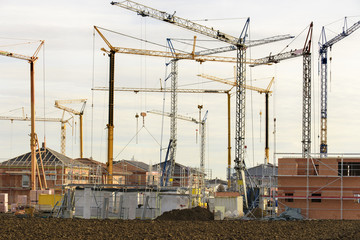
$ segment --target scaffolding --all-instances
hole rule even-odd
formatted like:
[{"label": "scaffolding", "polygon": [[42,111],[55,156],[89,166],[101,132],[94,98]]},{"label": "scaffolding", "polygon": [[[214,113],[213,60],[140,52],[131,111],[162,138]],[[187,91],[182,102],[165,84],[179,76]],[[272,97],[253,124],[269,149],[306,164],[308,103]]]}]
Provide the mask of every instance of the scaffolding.
[{"label": "scaffolding", "polygon": [[301,214],[307,219],[359,219],[360,213],[360,154],[329,154],[329,158],[322,158],[313,154],[305,158],[293,156],[279,159],[278,178],[278,195],[277,193],[279,213],[283,212],[286,207],[297,208],[301,209]]}]

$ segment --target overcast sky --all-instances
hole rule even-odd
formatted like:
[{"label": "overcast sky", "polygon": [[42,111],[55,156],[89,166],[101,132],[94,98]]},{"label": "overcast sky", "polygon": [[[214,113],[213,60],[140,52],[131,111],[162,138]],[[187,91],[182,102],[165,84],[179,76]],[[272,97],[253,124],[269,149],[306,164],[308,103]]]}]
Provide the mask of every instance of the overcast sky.
[{"label": "overcast sky", "polygon": [[[106,163],[107,151],[107,92],[91,91],[92,86],[108,86],[108,57],[99,49],[107,46],[93,29],[94,25],[147,40],[147,44],[121,35],[103,31],[113,46],[159,50],[166,51],[166,38],[172,38],[175,47],[190,52],[192,47],[182,42],[191,43],[194,33],[155,19],[139,17],[136,13],[111,5],[109,1],[47,1],[1,0],[0,29],[0,50],[32,56],[39,43],[32,40],[45,40],[45,45],[40,52],[35,68],[36,86],[36,114],[40,117],[62,117],[62,112],[54,107],[54,100],[88,98],[84,118],[84,155]],[[217,1],[211,0],[192,1],[188,0],[174,1],[154,0],[150,1],[141,0],[142,4],[182,17],[238,37],[247,18],[250,17],[249,41],[284,34],[295,35],[295,39],[248,49],[246,58],[259,58],[285,50],[303,48],[309,22],[314,21],[312,76],[313,95],[312,124],[312,152],[319,152],[319,106],[318,43],[321,27],[325,25],[328,40],[341,32],[344,17],[348,15],[348,27],[360,20],[360,2],[356,0],[334,1],[304,1],[295,3],[291,1],[239,1],[231,0]],[[328,144],[330,153],[359,153],[360,134],[358,98],[360,89],[359,80],[360,29],[333,46],[329,78],[328,111]],[[247,68],[247,84],[266,88],[271,78],[275,76],[274,92],[270,99],[270,161],[274,162],[274,145],[277,153],[301,153],[302,103],[302,57],[281,62],[277,65]],[[139,117],[138,125],[134,114],[154,109],[163,110],[163,95],[158,93],[140,94],[117,92],[115,100],[115,116],[114,157],[118,160],[131,158],[148,163],[158,163],[162,125],[161,116],[148,114],[143,122]],[[212,169],[213,176],[225,178],[227,163],[227,127],[226,94],[178,94],[178,114],[194,117],[198,117],[198,105],[209,111],[207,123],[206,168]],[[20,108],[25,107],[25,114],[30,115],[30,82],[29,65],[26,61],[0,56],[0,112],[1,116],[23,116]],[[116,87],[157,87],[164,86],[164,78],[170,71],[165,64],[169,59],[142,56],[117,54],[116,58],[115,83]],[[265,96],[247,90],[246,111],[246,139],[247,151],[246,164],[250,167],[264,162],[264,138],[265,134],[264,103]],[[183,59],[179,64],[179,88],[212,89],[229,89],[229,86],[199,78],[197,74],[203,73],[231,79],[234,75],[232,63],[197,63]],[[0,121],[0,162],[30,151],[30,122],[20,122]],[[185,165],[199,167],[199,145],[196,141],[196,124],[178,120],[178,147],[176,161]],[[47,146],[60,152],[60,123],[44,123],[36,122],[36,131],[41,142],[46,135]],[[74,158],[79,156],[78,124],[70,122],[73,126],[67,125],[67,138],[66,155]],[[195,33],[198,37],[197,50],[227,45]],[[169,119],[164,118],[163,147],[167,146],[169,138]],[[235,95],[232,99],[232,141],[234,138]],[[165,96],[165,111],[170,112],[170,94]],[[274,117],[276,117],[276,144],[274,144]],[[236,57],[236,52],[223,55]],[[68,105],[79,110],[80,105]],[[157,43],[164,46],[153,45],[149,42]],[[134,136],[139,129],[137,140]],[[170,87],[170,81],[165,86]]]}]

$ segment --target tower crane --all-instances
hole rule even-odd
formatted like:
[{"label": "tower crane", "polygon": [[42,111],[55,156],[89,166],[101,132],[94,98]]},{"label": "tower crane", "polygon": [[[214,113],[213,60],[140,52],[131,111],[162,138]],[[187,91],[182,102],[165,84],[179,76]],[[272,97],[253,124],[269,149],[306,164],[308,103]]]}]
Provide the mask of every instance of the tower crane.
[{"label": "tower crane", "polygon": [[[111,2],[112,5],[118,6],[135,12],[142,17],[146,17],[148,16],[190,30],[235,46],[237,51],[237,74],[236,97],[236,115],[235,160],[235,168],[237,172],[237,178],[240,179],[240,174],[244,180],[245,178],[245,133],[245,88],[242,86],[245,84],[246,76],[245,72],[246,70],[246,38],[250,19],[248,18],[242,31],[239,38],[237,38],[209,27],[204,26],[183,18],[178,17],[174,14],[170,14],[129,0],[119,2]],[[245,201],[246,207],[248,207],[247,196]],[[243,180],[243,186],[245,191],[246,184]]]},{"label": "tower crane", "polygon": [[[228,116],[228,129],[230,129],[230,100],[231,94],[230,92],[232,88],[228,90],[203,89],[179,89],[179,88],[175,91],[178,93],[198,93],[196,94],[203,93],[219,93],[226,94],[227,96]],[[166,92],[171,93],[171,89],[157,88],[135,88],[115,87],[113,91],[132,92],[136,93],[141,92],[158,92],[162,93]],[[231,161],[231,142],[230,137],[229,135],[228,142],[228,160]],[[91,90],[106,91],[110,89],[106,87],[95,87]],[[230,187],[230,182],[228,182],[228,187]]]},{"label": "tower crane", "polygon": [[347,28],[347,19],[345,16],[343,30],[340,34],[327,41],[324,27],[323,26],[319,43],[319,59],[321,82],[321,130],[320,157],[327,157],[328,148],[327,141],[327,82],[327,71],[328,73],[327,67],[328,57],[327,55],[329,47],[331,51],[333,45],[344,38],[348,36],[358,29],[360,28],[360,20],[354,24],[349,28]]},{"label": "tower crane", "polygon": [[[107,45],[109,47],[110,51],[103,48],[101,50],[107,53],[110,59],[109,84],[109,122],[107,126],[108,128],[108,163],[107,161],[109,176],[108,183],[112,185],[112,173],[113,151],[113,127],[114,129],[113,120],[114,94],[114,71],[115,53],[122,53],[140,55],[144,55],[157,57],[174,58],[171,62],[171,71],[170,75],[171,79],[171,111],[174,117],[172,119],[170,129],[171,152],[170,153],[172,165],[175,167],[176,139],[176,126],[177,98],[177,63],[179,59],[194,60],[201,63],[205,61],[215,61],[235,63],[238,59],[225,57],[207,56],[195,57],[194,54],[180,54],[176,53],[172,46],[171,40],[168,40],[171,52],[167,52],[159,51],[135,49],[115,47],[110,44],[110,43],[99,29],[105,29],[95,26],[93,27]],[[171,174],[175,169],[172,167]],[[250,64],[252,62],[245,62]]]},{"label": "tower crane", "polygon": [[38,58],[37,56],[40,50],[44,43],[44,42],[45,41],[41,40],[39,45],[32,56],[27,56],[15,53],[4,51],[0,51],[0,55],[6,56],[28,61],[30,64],[30,84],[31,106],[31,132],[30,136],[31,160],[31,172],[30,185],[32,190],[36,190],[36,151],[35,153],[36,149],[35,116],[35,80],[34,65]]},{"label": "tower crane", "polygon": [[[70,100],[55,100],[55,107],[65,111],[79,116],[80,124],[80,158],[83,158],[83,116],[87,99],[74,99]],[[64,106],[63,104],[70,104],[72,103],[83,103],[80,111]]]},{"label": "tower crane", "polygon": [[[266,163],[269,163],[269,137],[268,133],[269,129],[268,118],[268,104],[269,94],[273,93],[270,89],[274,81],[273,77],[266,89],[265,89],[253,86],[247,85],[244,86],[245,89],[256,91],[261,94],[265,92],[265,107],[266,115],[265,113],[266,119],[266,126],[265,145],[265,155]],[[224,79],[218,77],[205,74],[199,74],[198,76],[203,77],[201,78],[209,79],[215,81],[233,86],[236,86],[236,82]],[[230,181],[230,171],[228,170],[228,181]],[[228,162],[228,169],[230,169],[231,167],[231,162]],[[230,128],[228,131],[228,135],[230,136]]]},{"label": "tower crane", "polygon": [[[60,122],[61,124],[61,143],[60,147],[61,151],[61,154],[65,155],[66,153],[66,123],[68,123],[72,118],[71,116],[69,119],[65,120],[62,118],[47,118],[37,117],[36,116],[35,121],[46,122]],[[26,116],[19,117],[9,116],[0,116],[0,120],[20,121],[31,121],[31,118],[30,118]]]},{"label": "tower crane", "polygon": [[[186,116],[179,115],[178,114],[176,118],[182,120],[193,122],[196,124],[200,124],[201,125],[201,129],[200,133],[201,133],[200,137],[201,141],[200,154],[200,161],[201,181],[201,188],[203,189],[205,185],[204,185],[205,165],[205,142],[206,140],[205,125],[207,118],[208,111],[206,111],[205,115],[201,121],[197,120],[194,118]],[[151,110],[146,112],[159,115],[164,115],[170,117],[172,117],[172,115],[173,114],[155,110]],[[165,167],[164,166],[163,174],[163,178],[164,178],[166,173],[166,185],[169,175],[170,169],[165,169]],[[169,176],[172,177],[172,175]]]},{"label": "tower crane", "polygon": [[302,131],[302,156],[306,158],[311,151],[311,46],[313,27],[313,22],[311,22],[304,45],[302,49],[277,54],[273,56],[268,56],[263,58],[252,60],[257,64],[249,65],[253,67],[258,66],[265,64],[278,63],[283,60],[289,59],[301,56],[303,56],[303,92]]}]

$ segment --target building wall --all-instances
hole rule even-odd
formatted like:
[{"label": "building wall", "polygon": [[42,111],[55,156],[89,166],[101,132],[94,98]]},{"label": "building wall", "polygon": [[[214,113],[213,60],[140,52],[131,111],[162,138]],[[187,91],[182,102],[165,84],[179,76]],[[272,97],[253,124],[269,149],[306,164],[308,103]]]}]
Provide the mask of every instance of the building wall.
[{"label": "building wall", "polygon": [[117,163],[116,166],[117,167],[121,169],[123,171],[131,172],[132,174],[128,176],[126,176],[125,184],[128,185],[141,186],[145,186],[147,181],[145,180],[147,179],[146,177],[147,171],[137,167],[133,165],[126,162],[120,161],[122,162]]},{"label": "building wall", "polygon": [[[6,167],[0,168],[0,193],[9,193],[9,204],[17,202],[18,195],[28,195],[28,203],[30,203],[30,167],[22,167],[8,166]],[[62,194],[62,185],[70,183],[87,183],[88,175],[88,169],[77,169],[64,167],[59,165],[55,167],[53,166],[49,166],[44,169],[47,181],[46,181],[48,189],[54,189],[56,194]],[[41,187],[45,188],[43,181],[42,171],[40,169],[40,175],[42,182],[43,186]],[[37,177],[36,180],[37,189],[40,189],[40,185]],[[28,184],[23,185],[25,182],[23,181],[26,176],[28,179]],[[67,174],[71,172],[75,174]]]},{"label": "building wall", "polygon": [[[301,208],[303,216],[307,216],[311,219],[360,219],[360,170],[356,173],[357,162],[360,167],[360,159],[351,158],[343,159],[336,158],[318,159],[309,160],[297,158],[297,159],[284,158],[279,160],[278,192],[279,200],[279,212],[285,211],[285,206],[297,208]],[[346,163],[354,164],[348,168]]]}]

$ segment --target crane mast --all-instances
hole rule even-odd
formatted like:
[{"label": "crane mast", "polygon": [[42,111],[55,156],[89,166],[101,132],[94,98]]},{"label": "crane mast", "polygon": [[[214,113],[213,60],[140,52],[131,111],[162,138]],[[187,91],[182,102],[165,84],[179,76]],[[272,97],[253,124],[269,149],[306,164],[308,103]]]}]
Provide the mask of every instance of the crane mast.
[{"label": "crane mast", "polygon": [[109,113],[108,136],[108,169],[109,175],[112,175],[112,159],[113,159],[112,155],[113,138],[112,140],[113,132],[113,126],[111,127],[110,119],[114,117],[110,112],[113,112],[113,104],[114,85],[113,81],[114,67],[114,57],[115,53],[122,53],[140,55],[144,55],[158,57],[173,58],[170,62],[171,67],[171,71],[170,75],[171,79],[171,111],[173,115],[170,125],[170,148],[171,146],[170,155],[170,163],[174,163],[171,166],[170,170],[171,177],[174,171],[175,166],[176,148],[177,143],[176,138],[177,131],[176,128],[177,100],[177,91],[178,61],[181,59],[193,60],[197,61],[201,63],[205,61],[211,61],[228,62],[233,63],[238,60],[234,58],[225,57],[209,56],[201,56],[200,58],[194,57],[194,54],[182,54],[177,53],[173,47],[170,39],[168,39],[168,43],[171,51],[169,52],[135,49],[115,47],[111,45],[111,44],[100,31],[101,27],[94,26],[94,28],[109,47],[110,51],[103,49],[105,48],[100,49],[105,52],[109,55],[110,59],[110,70],[109,91]]},{"label": "crane mast", "polygon": [[[266,120],[266,128],[265,149],[265,158],[266,162],[264,163],[269,163],[269,150],[268,137],[269,139],[268,132],[268,101],[269,95],[273,92],[269,90],[274,81],[273,77],[266,89],[248,85],[244,85],[244,88],[251,90],[256,91],[261,94],[265,92]],[[214,76],[206,74],[200,74],[196,75],[199,76],[203,78],[226,84],[233,86],[236,86],[236,82],[228,80]],[[228,179],[228,183],[229,185],[230,177],[230,173],[228,170],[228,176],[227,174]],[[228,133],[229,143],[230,141],[230,129],[228,129]],[[228,169],[230,169],[231,165],[231,163],[229,163]]]},{"label": "crane mast", "polygon": [[178,97],[177,93],[178,83],[178,70],[177,72],[178,64],[178,59],[172,59],[171,62],[171,110],[170,131],[170,139],[171,143],[170,154],[170,178],[174,177],[175,165],[176,154],[177,144],[177,109],[178,109],[177,102]]},{"label": "crane mast", "polygon": [[42,41],[41,39],[39,46],[31,57],[18,54],[4,51],[0,51],[0,55],[16,58],[28,61],[30,65],[30,85],[31,118],[31,132],[30,137],[31,159],[31,173],[30,184],[31,190],[36,190],[37,186],[36,185],[36,162],[37,164],[36,155],[36,144],[35,121],[35,78],[34,65],[38,58],[37,56],[40,50],[44,43],[43,39]]},{"label": "crane mast", "polygon": [[245,41],[247,34],[248,27],[250,19],[248,17],[243,30],[239,38],[234,37],[209,27],[204,26],[193,22],[189,20],[177,17],[175,14],[169,14],[165,12],[139,4],[129,0],[127,0],[120,2],[111,2],[111,4],[136,12],[139,16],[147,17],[147,16],[176,25],[181,27],[230,44],[236,46],[237,52],[237,70],[236,103],[236,117],[235,160],[235,167],[238,179],[242,176],[246,208],[248,204],[246,193],[245,174],[245,158],[244,154],[245,140],[245,88],[242,86],[245,84],[246,76],[245,71],[246,73],[246,48]]},{"label": "crane mast", "polygon": [[313,22],[311,22],[303,48],[301,49],[278,54],[273,56],[269,56],[255,60],[253,61],[257,64],[249,65],[253,67],[258,66],[265,64],[277,63],[283,60],[289,59],[301,56],[303,56],[303,88],[302,121],[302,156],[306,158],[311,151],[311,46],[313,26]]},{"label": "crane mast", "polygon": [[[83,116],[86,103],[87,99],[75,99],[71,100],[55,100],[55,107],[63,110],[68,112],[79,116],[80,122],[80,158],[83,158]],[[83,103],[83,104],[80,111],[67,107],[61,104],[70,104],[72,103]]]},{"label": "crane mast", "polygon": [[[206,123],[208,111],[207,110],[202,120],[196,120],[195,118],[179,115],[176,116],[177,119],[193,122],[196,124],[200,124],[201,127],[200,132],[201,143],[200,144],[200,163],[201,181],[200,188],[202,191],[202,193],[204,193],[205,183],[204,179],[205,175],[205,160],[206,132],[205,123]],[[154,110],[151,110],[146,112],[159,115],[164,115],[169,117],[172,118],[173,114]]]},{"label": "crane mast", "polygon": [[327,88],[328,90],[327,81],[327,76],[328,70],[327,66],[328,60],[328,49],[332,50],[331,49],[334,44],[353,33],[355,31],[360,28],[360,20],[347,29],[347,19],[345,16],[343,31],[339,34],[333,38],[328,41],[326,39],[325,29],[326,28],[322,27],[321,37],[319,43],[319,63],[320,67],[321,87],[321,120],[320,141],[321,139],[320,148],[320,157],[327,157],[328,150],[327,139]]},{"label": "crane mast", "polygon": [[313,22],[311,22],[309,30],[306,39],[303,50],[303,117],[302,121],[303,125],[302,128],[302,157],[308,157],[311,152],[311,44],[312,38]]},{"label": "crane mast", "polygon": [[[230,129],[230,90],[224,90],[204,89],[181,89],[177,88],[177,93],[197,93],[195,94],[204,93],[214,93],[227,94],[228,110],[228,129]],[[120,88],[118,87],[113,89],[115,90],[113,91],[135,92],[133,93],[144,92],[167,92],[171,93],[171,89],[155,88],[123,88],[125,87]],[[229,167],[227,168],[230,168],[231,164],[230,159],[231,153],[231,149],[230,136],[229,134],[228,143],[228,154],[229,164],[228,162]],[[106,87],[95,87],[91,90],[107,91],[110,89]],[[177,119],[180,119],[180,116],[177,116]],[[230,187],[230,183],[228,183],[228,187]],[[228,174],[230,174],[230,171],[228,171]]]},{"label": "crane mast", "polygon": [[245,90],[244,86],[246,78],[245,72],[246,68],[246,51],[245,40],[250,19],[248,18],[239,39],[209,27],[204,26],[176,16],[137,3],[128,0],[120,2],[112,2],[111,4],[136,12],[139,15],[145,17],[149,16],[159,20],[164,21],[207,36],[236,46],[237,52],[237,59],[236,57],[237,68],[236,103],[236,114],[235,161],[235,168],[237,172],[237,178],[240,179],[240,174],[242,177],[242,183],[246,208],[248,203],[246,194],[245,171],[245,165],[244,156],[245,152],[244,148],[245,136]]},{"label": "crane mast", "polygon": [[[61,124],[61,142],[60,146],[61,152],[64,156],[66,153],[66,125],[72,117],[66,120],[65,120],[62,118],[47,118],[37,117],[36,116],[35,121],[50,122],[60,122]],[[30,118],[26,116],[21,117],[7,116],[0,116],[0,120],[20,121],[31,121],[31,118]]]}]

